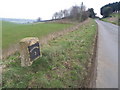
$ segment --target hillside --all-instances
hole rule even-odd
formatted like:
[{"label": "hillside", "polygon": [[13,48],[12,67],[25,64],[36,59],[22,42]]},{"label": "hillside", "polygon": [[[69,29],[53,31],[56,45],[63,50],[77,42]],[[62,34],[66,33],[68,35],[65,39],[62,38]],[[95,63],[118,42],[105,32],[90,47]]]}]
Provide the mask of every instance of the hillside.
[{"label": "hillside", "polygon": [[47,44],[41,47],[42,57],[37,60],[29,67],[24,67],[24,68],[20,66],[20,57],[19,53],[17,53],[14,55],[12,55],[8,58],[3,61],[3,66],[4,64],[3,71],[3,88],[28,88],[73,88],[84,87],[88,87],[90,76],[89,76],[91,72],[90,70],[93,65],[94,61],[92,60],[94,60],[92,55],[93,55],[94,42],[96,33],[97,26],[95,22],[95,21],[88,19],[90,20],[80,26],[79,29],[76,30],[65,35],[59,37],[53,40],[52,40]]},{"label": "hillside", "polygon": [[53,23],[55,24],[51,23],[44,23],[28,24],[17,24],[9,22],[3,21],[2,22],[2,42],[3,46],[2,44],[3,48],[2,46],[3,50],[4,48],[8,48],[10,46],[18,42],[19,42],[20,39],[27,37],[32,37],[36,36],[34,37],[38,37],[40,38],[53,32],[59,31],[69,27],[73,25],[71,24],[63,24]]},{"label": "hillside", "polygon": [[104,21],[112,23],[120,26],[120,13],[114,13],[109,16],[109,17],[101,19]]}]

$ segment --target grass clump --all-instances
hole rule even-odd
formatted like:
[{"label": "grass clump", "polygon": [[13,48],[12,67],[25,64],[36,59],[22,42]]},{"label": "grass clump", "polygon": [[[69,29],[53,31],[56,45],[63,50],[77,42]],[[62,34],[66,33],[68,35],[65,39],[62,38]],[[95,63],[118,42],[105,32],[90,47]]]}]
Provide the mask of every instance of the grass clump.
[{"label": "grass clump", "polygon": [[3,71],[3,88],[26,88],[30,87],[35,88],[72,88],[85,87],[85,78],[87,75],[87,68],[88,64],[90,61],[93,45],[93,41],[96,33],[96,28],[97,30],[96,24],[94,20],[90,20],[89,23],[87,23],[81,26],[78,30],[68,33],[68,34],[55,39],[55,40],[50,41],[49,44],[46,45],[42,47],[42,57],[35,61],[31,66],[27,67],[22,67],[20,66],[20,62],[19,53],[15,55],[11,56],[6,60],[2,63],[6,65],[5,69]]}]

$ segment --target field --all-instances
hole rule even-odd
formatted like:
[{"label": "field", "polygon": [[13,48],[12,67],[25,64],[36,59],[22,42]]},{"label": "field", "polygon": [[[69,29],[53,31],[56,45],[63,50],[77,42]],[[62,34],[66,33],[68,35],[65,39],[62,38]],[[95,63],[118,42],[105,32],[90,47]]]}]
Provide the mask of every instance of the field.
[{"label": "field", "polygon": [[2,21],[2,44],[3,48],[2,46],[3,50],[4,48],[8,48],[8,47],[13,45],[14,44],[18,43],[21,39],[27,37],[31,37],[33,36],[41,38],[42,37],[53,32],[59,31],[60,30],[64,30],[62,29],[67,28],[73,25],[71,24],[66,24],[50,23],[46,23],[30,24],[17,24],[9,22]]},{"label": "field", "polygon": [[120,16],[119,18],[120,14],[120,13],[114,13],[110,15],[111,17],[104,18],[101,20],[115,24],[120,26],[120,20],[119,22]]},{"label": "field", "polygon": [[[86,77],[88,74],[88,69],[92,64],[91,57],[93,50],[92,52],[94,45],[93,47],[94,39],[96,34],[97,26],[95,22],[95,21],[90,19],[89,22],[81,26],[80,27],[78,30],[71,32],[63,36],[59,37],[54,40],[52,40],[47,44],[42,47],[41,46],[42,57],[37,60],[29,67],[21,67],[20,64],[20,57],[19,53],[15,53],[17,54],[11,56],[5,60],[4,59],[3,65],[5,65],[4,69],[3,70],[3,88],[26,88],[30,87],[35,88],[70,88],[75,87],[73,88],[81,87],[85,87],[86,83]],[[52,30],[51,28],[57,28],[59,27],[61,30],[60,26],[65,27],[67,26],[56,24],[54,25],[56,26],[50,26],[53,24],[46,24],[50,27],[49,29]],[[43,23],[43,26],[40,27],[44,28],[41,30],[45,30],[46,26],[45,27]],[[25,26],[21,26],[23,27],[27,27],[26,24]],[[37,33],[33,35],[38,35]],[[20,37],[20,35],[18,39],[22,38]],[[16,27],[20,27],[19,25]],[[38,27],[37,31],[39,29]],[[13,33],[13,32],[14,31],[10,32]],[[18,33],[17,30],[16,33]],[[33,28],[35,27],[30,27]]]}]

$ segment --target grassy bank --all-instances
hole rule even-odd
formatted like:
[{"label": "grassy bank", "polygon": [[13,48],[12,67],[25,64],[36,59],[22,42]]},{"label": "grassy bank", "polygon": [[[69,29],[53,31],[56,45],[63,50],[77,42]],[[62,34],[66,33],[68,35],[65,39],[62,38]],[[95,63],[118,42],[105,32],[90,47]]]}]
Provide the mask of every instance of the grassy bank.
[{"label": "grassy bank", "polygon": [[43,36],[45,36],[53,32],[59,31],[60,30],[64,30],[62,29],[67,28],[73,25],[71,24],[66,24],[50,23],[46,23],[30,24],[17,24],[9,22],[2,21],[2,45],[3,43],[2,47],[3,46],[2,48],[7,48],[12,45],[18,42],[19,42],[20,39],[27,37],[32,37],[36,36],[34,37],[39,37],[39,38]]},{"label": "grassy bank", "polygon": [[88,67],[91,61],[90,57],[91,58],[93,46],[93,42],[95,35],[97,27],[95,21],[91,20],[89,22],[81,26],[78,30],[71,32],[66,35],[60,37],[56,39],[49,42],[50,43],[42,47],[42,57],[37,60],[29,67],[24,67],[24,68],[20,66],[20,62],[19,53],[14,54],[16,55],[11,56],[2,63],[6,65],[6,66],[3,70],[3,87],[6,88],[13,88],[11,87],[22,88],[32,87],[37,88],[60,88],[85,87],[85,80],[88,73],[87,74]]},{"label": "grassy bank", "polygon": [[102,20],[106,22],[111,22],[109,23],[115,24],[120,26],[120,20],[119,22],[120,17],[120,13],[114,13],[110,15],[112,17],[103,18]]}]

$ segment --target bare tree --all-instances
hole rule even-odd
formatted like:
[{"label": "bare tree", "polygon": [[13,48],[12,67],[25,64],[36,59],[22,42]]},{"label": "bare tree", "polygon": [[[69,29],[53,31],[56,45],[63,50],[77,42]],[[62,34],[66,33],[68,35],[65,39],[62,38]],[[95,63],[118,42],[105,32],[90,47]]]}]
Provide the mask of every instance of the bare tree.
[{"label": "bare tree", "polygon": [[86,8],[83,4],[83,1],[80,6],[76,6],[76,5],[71,8],[67,10],[66,9],[64,10],[59,11],[61,12],[57,12],[53,15],[53,19],[58,19],[67,18],[75,20],[83,21],[88,18],[88,11],[87,13]]},{"label": "bare tree", "polygon": [[83,21],[88,18],[88,14],[86,10],[86,8],[83,3],[82,1],[80,8],[80,21]]},{"label": "bare tree", "polygon": [[63,18],[64,14],[62,9],[58,14],[59,14],[59,19]]},{"label": "bare tree", "polygon": [[68,10],[64,9],[66,10],[63,10],[63,17],[68,17],[69,15],[69,14]]},{"label": "bare tree", "polygon": [[71,19],[72,18],[74,18],[78,17],[79,12],[80,8],[77,6],[73,6],[70,12]]},{"label": "bare tree", "polygon": [[58,19],[59,13],[58,12],[54,13],[54,14],[52,18],[53,19]]},{"label": "bare tree", "polygon": [[40,22],[41,20],[40,16],[39,18],[38,16],[37,22]]}]

